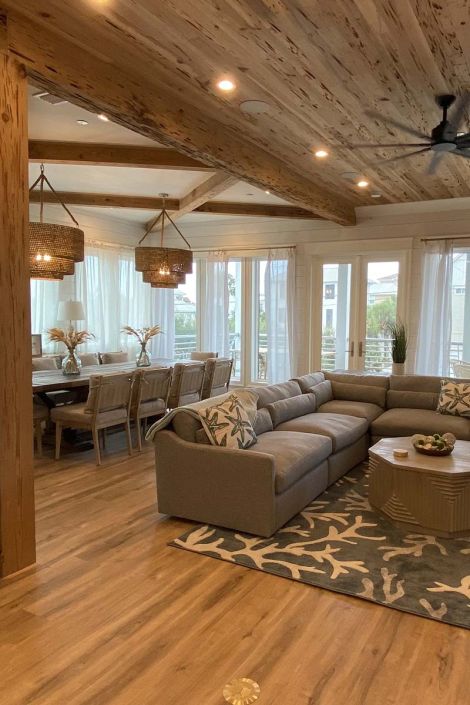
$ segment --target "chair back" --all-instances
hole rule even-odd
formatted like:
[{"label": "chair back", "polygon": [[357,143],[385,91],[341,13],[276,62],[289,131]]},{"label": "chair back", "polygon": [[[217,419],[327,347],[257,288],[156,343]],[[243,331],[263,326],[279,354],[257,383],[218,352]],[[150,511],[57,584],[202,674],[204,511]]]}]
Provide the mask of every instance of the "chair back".
[{"label": "chair back", "polygon": [[202,362],[194,362],[188,364],[180,363],[176,363],[174,367],[173,374],[168,402],[168,406],[170,409],[187,404],[199,401],[202,397],[202,392],[205,370],[205,364]]},{"label": "chair back", "polygon": [[133,395],[133,402],[132,406],[134,411],[141,404],[159,400],[163,401],[166,409],[168,401],[173,370],[173,367],[164,367],[160,368],[153,368],[137,370],[134,374],[135,377]]},{"label": "chair back", "polygon": [[195,351],[197,352],[191,352],[191,354],[190,359],[196,361],[203,361],[203,362],[210,358],[217,358],[219,353],[215,352],[201,352]]},{"label": "chair back", "polygon": [[134,380],[132,374],[126,373],[118,373],[106,375],[90,375],[89,392],[85,411],[95,415],[105,412],[125,408],[129,411],[131,400],[132,389]]},{"label": "chair back", "polygon": [[54,357],[42,357],[38,358],[32,358],[32,371],[40,371],[55,370],[59,369],[59,364],[60,358]]},{"label": "chair back", "polygon": [[205,373],[202,398],[204,399],[226,393],[228,389],[231,377],[233,364],[233,360],[228,358],[211,358],[206,361],[205,369]]},{"label": "chair back", "polygon": [[112,352],[100,353],[101,364],[115,364],[119,363],[128,362],[128,353],[122,351],[120,352]]},{"label": "chair back", "polygon": [[462,361],[452,361],[453,373],[456,378],[470,378],[470,362]]},{"label": "chair back", "polygon": [[93,366],[101,364],[99,353],[83,353],[77,352],[83,366]]}]

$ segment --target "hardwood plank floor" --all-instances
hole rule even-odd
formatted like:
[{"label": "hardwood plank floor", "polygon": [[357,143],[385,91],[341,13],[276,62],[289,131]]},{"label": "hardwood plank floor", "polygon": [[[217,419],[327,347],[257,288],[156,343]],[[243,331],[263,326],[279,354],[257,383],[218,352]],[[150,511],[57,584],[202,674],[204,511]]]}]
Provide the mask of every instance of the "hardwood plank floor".
[{"label": "hardwood plank floor", "polygon": [[470,632],[290,581],[168,547],[166,543],[191,525],[156,514],[152,449],[128,458],[120,436],[112,436],[103,467],[96,468],[91,451],[66,456],[57,463],[49,458],[36,461],[38,564],[0,582],[0,705],[223,705],[222,687],[235,676],[251,676],[261,685],[260,705],[463,705],[469,701]]}]

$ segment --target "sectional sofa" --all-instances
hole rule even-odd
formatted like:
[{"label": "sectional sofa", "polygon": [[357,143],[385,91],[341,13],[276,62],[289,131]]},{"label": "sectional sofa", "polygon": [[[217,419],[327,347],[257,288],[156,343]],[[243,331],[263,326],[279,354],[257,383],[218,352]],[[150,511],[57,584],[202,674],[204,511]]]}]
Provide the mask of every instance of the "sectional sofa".
[{"label": "sectional sofa", "polygon": [[415,433],[452,432],[458,439],[470,440],[470,419],[436,412],[440,388],[440,378],[419,376],[386,376],[343,373],[316,372],[279,384],[252,388],[258,395],[255,428],[258,442],[248,449],[234,450],[210,445],[199,419],[183,411],[174,416],[170,425],[154,435],[158,505],[160,512],[264,536],[270,536],[330,485],[367,457],[368,447],[383,437],[409,436]]}]

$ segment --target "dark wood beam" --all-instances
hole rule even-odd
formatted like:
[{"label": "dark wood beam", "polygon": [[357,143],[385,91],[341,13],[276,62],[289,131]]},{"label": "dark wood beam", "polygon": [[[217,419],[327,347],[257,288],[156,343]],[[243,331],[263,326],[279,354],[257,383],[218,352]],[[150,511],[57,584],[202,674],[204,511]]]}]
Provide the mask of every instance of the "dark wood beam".
[{"label": "dark wood beam", "polygon": [[38,85],[95,113],[104,112],[117,123],[231,174],[256,186],[266,189],[290,202],[343,225],[355,224],[354,208],[346,201],[312,177],[307,179],[301,170],[297,171],[280,158],[244,136],[240,131],[225,126],[218,118],[217,114],[211,115],[194,109],[177,90],[154,80],[151,73],[130,68],[122,55],[116,55],[111,63],[86,50],[86,36],[80,45],[67,39],[65,34],[52,31],[49,24],[39,24],[33,19],[17,13],[17,4],[6,0],[11,10],[11,31],[8,43],[9,51],[23,62],[29,75]]},{"label": "dark wood beam", "polygon": [[[149,197],[122,195],[69,192],[61,192],[56,192],[60,199],[66,204],[98,207],[107,208],[119,208],[140,209],[154,211],[160,210],[163,205],[162,199],[158,197]],[[45,203],[57,203],[57,199],[51,191],[44,191],[43,199]],[[179,204],[179,199],[168,199],[164,202],[169,210],[178,210]],[[40,203],[40,194],[39,190],[30,191],[30,203]]]},{"label": "dark wood beam", "polygon": [[[15,572],[35,562],[35,531],[32,436],[31,347],[28,212],[27,101],[27,81],[23,67],[11,56],[2,51],[0,39],[0,118],[1,125],[0,156],[0,366],[2,377],[0,400],[0,578]],[[4,32],[5,20],[0,17],[0,26]]]},{"label": "dark wood beam", "polygon": [[293,206],[287,205],[230,202],[220,201],[208,201],[195,209],[194,212],[215,214],[261,217],[298,219],[322,219],[310,211]]},{"label": "dark wood beam", "polygon": [[80,164],[177,170],[208,171],[215,169],[173,149],[126,145],[30,140],[29,145],[29,159],[33,162],[40,162],[64,164]]}]

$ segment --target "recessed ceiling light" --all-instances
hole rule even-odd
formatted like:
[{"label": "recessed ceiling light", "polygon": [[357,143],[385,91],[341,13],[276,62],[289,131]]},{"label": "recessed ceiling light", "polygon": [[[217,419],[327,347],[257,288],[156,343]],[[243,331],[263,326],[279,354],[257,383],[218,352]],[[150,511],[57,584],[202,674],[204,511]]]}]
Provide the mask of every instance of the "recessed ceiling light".
[{"label": "recessed ceiling light", "polygon": [[83,126],[85,126],[89,124],[88,121],[81,119],[79,119],[76,121],[78,125]]},{"label": "recessed ceiling light", "polygon": [[360,188],[366,188],[369,184],[369,182],[363,179],[357,182],[357,186]]},{"label": "recessed ceiling light", "polygon": [[240,103],[240,110],[245,113],[255,115],[268,113],[270,110],[270,105],[264,101],[258,100],[247,100]]},{"label": "recessed ceiling light", "polygon": [[378,192],[374,192],[370,194],[372,198],[381,198],[382,194]]},{"label": "recessed ceiling light", "polygon": [[98,119],[99,119],[104,122],[108,122],[109,120],[109,118],[103,113],[97,115]]},{"label": "recessed ceiling light", "polygon": [[229,79],[223,79],[219,81],[218,80],[217,86],[219,89],[225,92],[229,92],[233,90],[235,87],[235,83]]},{"label": "recessed ceiling light", "polygon": [[323,149],[319,149],[315,151],[315,157],[320,158],[318,159],[326,158],[328,155],[329,154],[327,150]]},{"label": "recessed ceiling light", "polygon": [[270,191],[269,190],[265,190],[265,193],[269,195],[270,193]]}]

